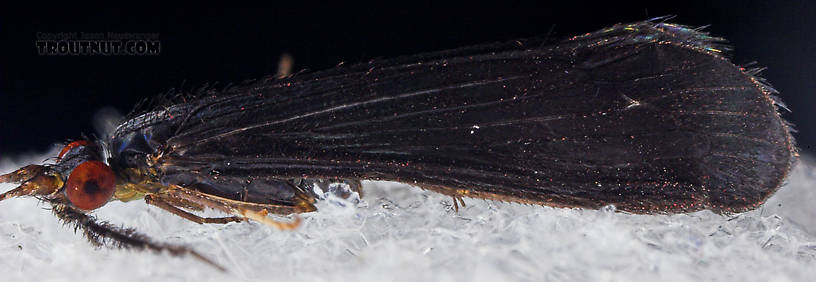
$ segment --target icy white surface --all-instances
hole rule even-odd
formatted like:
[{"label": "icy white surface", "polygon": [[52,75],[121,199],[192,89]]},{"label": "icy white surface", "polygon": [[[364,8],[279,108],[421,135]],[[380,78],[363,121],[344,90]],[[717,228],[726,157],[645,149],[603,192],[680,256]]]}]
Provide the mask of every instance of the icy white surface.
[{"label": "icy white surface", "polygon": [[[230,272],[221,272],[192,258],[177,258],[164,254],[94,248],[70,228],[61,225],[45,206],[30,198],[12,199],[0,202],[0,281],[193,281],[653,281],[815,281],[816,277],[816,196],[816,170],[802,160],[785,187],[761,209],[731,217],[702,212],[684,215],[658,216],[628,215],[607,209],[598,211],[531,206],[466,199],[467,206],[454,214],[449,198],[402,184],[374,182],[363,183],[366,194],[358,205],[336,200],[323,201],[319,206],[320,212],[303,214],[304,224],[297,231],[281,231],[254,223],[232,223],[225,225],[196,225],[139,201],[128,203],[111,203],[95,212],[96,217],[134,228],[158,240],[189,245],[227,268]],[[0,173],[6,173],[23,164],[40,162],[44,156],[0,163]],[[10,185],[0,185],[2,191],[14,188]]]}]

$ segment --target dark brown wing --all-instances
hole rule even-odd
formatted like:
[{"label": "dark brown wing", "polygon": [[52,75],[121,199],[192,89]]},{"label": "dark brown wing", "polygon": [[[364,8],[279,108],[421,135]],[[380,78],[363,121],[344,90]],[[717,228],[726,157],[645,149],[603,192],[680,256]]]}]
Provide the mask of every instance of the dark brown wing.
[{"label": "dark brown wing", "polygon": [[[718,39],[678,25],[645,22],[615,26],[595,33],[546,44],[536,39],[487,45],[379,61],[238,87],[136,118],[120,127],[115,138],[138,132],[155,132],[148,139],[165,183],[191,177],[211,183],[244,181],[261,178],[352,178],[400,181],[450,194],[560,206],[596,207],[611,204],[630,212],[692,211],[706,208],[718,211],[741,211],[754,208],[781,186],[797,154],[788,127],[779,115],[768,87],[718,54]],[[231,193],[240,186],[230,185],[212,193]]]}]

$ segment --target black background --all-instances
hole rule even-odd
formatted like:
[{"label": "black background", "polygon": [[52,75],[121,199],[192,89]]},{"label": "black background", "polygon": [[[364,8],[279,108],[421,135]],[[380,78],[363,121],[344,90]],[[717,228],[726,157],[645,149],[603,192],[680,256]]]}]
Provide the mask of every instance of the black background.
[{"label": "black background", "polygon": [[[56,142],[79,138],[81,133],[93,134],[93,115],[102,107],[111,106],[126,114],[139,100],[176,88],[194,89],[206,82],[235,82],[275,73],[280,53],[292,53],[296,59],[295,69],[325,69],[343,61],[356,62],[378,57],[388,57],[545,34],[552,29],[554,35],[561,37],[585,33],[621,22],[637,21],[664,15],[678,15],[671,21],[694,26],[711,25],[707,30],[713,34],[727,38],[735,48],[732,57],[735,64],[743,64],[753,61],[769,68],[761,74],[778,90],[792,112],[784,115],[799,131],[796,135],[802,150],[813,152],[816,148],[816,112],[812,90],[816,88],[816,19],[816,5],[803,1],[686,1],[674,3],[660,1],[598,4],[591,2],[567,1],[525,3],[496,0],[493,5],[477,5],[470,2],[423,3],[400,6],[381,6],[343,1],[340,5],[304,4],[299,6],[229,7],[200,3],[180,8],[124,1],[119,8],[89,8],[41,6],[27,9],[3,7],[0,17],[0,158],[49,149]],[[110,32],[159,33],[162,49],[160,56],[39,56],[35,47],[36,32]]]}]

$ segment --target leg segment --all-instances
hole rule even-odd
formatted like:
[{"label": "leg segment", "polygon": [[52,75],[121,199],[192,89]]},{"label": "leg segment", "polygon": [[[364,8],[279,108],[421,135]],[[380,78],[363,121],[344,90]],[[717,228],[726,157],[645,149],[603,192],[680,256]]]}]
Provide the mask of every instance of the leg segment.
[{"label": "leg segment", "polygon": [[[300,225],[300,218],[295,218],[294,222],[279,222],[267,217],[269,213],[285,215],[304,212],[314,211],[315,207],[311,204],[310,199],[304,199],[297,205],[285,205],[263,204],[233,200],[208,194],[174,185],[171,185],[159,192],[151,195],[152,201],[162,201],[166,203],[179,203],[180,206],[187,206],[206,207],[218,210],[235,216],[242,219],[250,219],[285,230],[293,229]],[[183,214],[176,214],[186,218]]]},{"label": "leg segment", "polygon": [[244,218],[238,217],[207,218],[201,217],[183,210],[159,198],[154,195],[146,195],[144,199],[146,203],[155,206],[179,216],[188,220],[195,222],[199,224],[208,223],[212,223],[223,224],[231,222],[239,222],[244,220]]}]

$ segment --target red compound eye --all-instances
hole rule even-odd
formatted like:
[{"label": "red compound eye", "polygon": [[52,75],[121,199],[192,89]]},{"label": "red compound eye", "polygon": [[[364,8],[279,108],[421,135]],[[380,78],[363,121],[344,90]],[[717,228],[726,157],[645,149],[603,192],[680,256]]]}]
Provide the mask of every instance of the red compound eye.
[{"label": "red compound eye", "polygon": [[65,185],[66,188],[65,193],[74,206],[83,210],[92,210],[101,207],[112,197],[115,187],[115,176],[112,170],[105,164],[99,161],[89,160],[80,164],[71,172]]},{"label": "red compound eye", "polygon": [[60,152],[58,156],[58,159],[60,159],[68,152],[72,149],[77,147],[84,146],[88,146],[92,143],[86,140],[77,140],[79,141],[74,141],[66,145]]}]

